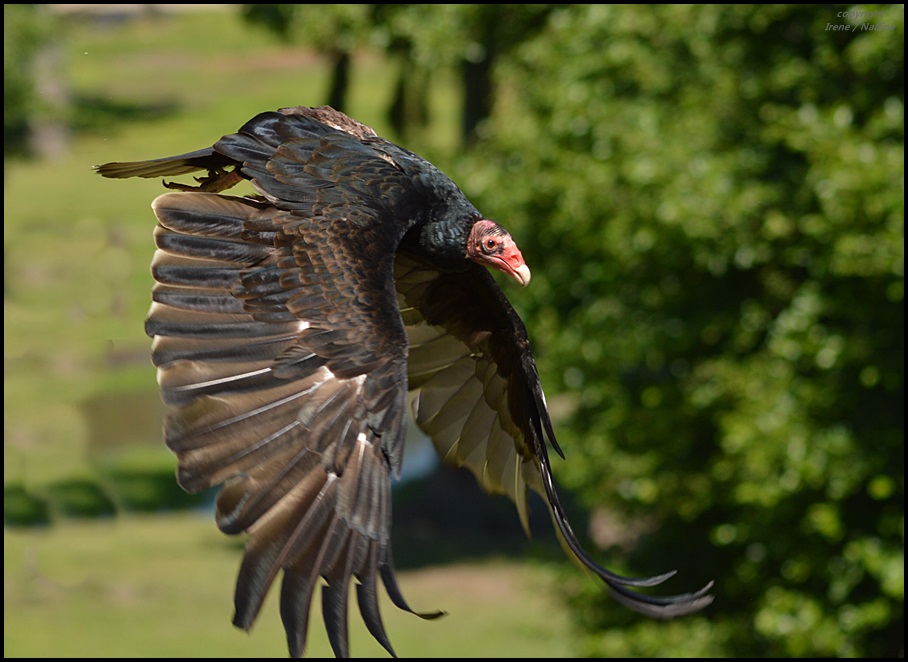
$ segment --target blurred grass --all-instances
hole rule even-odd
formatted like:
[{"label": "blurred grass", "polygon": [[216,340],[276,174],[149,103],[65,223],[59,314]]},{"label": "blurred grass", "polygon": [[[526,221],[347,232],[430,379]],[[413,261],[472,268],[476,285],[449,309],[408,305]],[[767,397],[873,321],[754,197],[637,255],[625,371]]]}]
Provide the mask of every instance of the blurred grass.
[{"label": "blurred grass", "polygon": [[[149,204],[163,189],[157,180],[106,181],[95,175],[90,166],[112,160],[136,160],[183,152],[207,145],[264,109],[323,103],[328,80],[323,60],[302,49],[280,45],[264,32],[244,26],[233,10],[146,17],[115,23],[66,17],[59,45],[74,104],[69,148],[54,160],[5,162],[4,229],[4,560],[4,653],[13,656],[286,656],[285,640],[273,595],[249,637],[231,627],[233,581],[240,561],[240,541],[222,537],[209,517],[191,513],[140,514],[157,508],[198,505],[175,488],[174,459],[160,440],[161,408],[142,324],[149,302],[153,219]],[[400,572],[403,590],[414,609],[446,609],[449,617],[429,623],[384,604],[386,626],[399,654],[413,656],[563,657],[569,653],[567,618],[550,603],[547,574],[531,564],[495,562]],[[394,73],[380,57],[364,53],[356,58],[348,113],[390,136],[383,116]],[[432,99],[434,123],[413,148],[434,159],[455,148],[458,110],[450,75],[439,75]],[[355,615],[350,615],[352,650],[357,656],[384,655]],[[311,618],[310,657],[331,654],[316,612]],[[13,515],[47,525],[22,529]]]},{"label": "blurred grass", "polygon": [[[220,534],[209,519],[192,513],[61,523],[41,530],[4,530],[4,652],[6,657],[286,657],[285,640],[273,591],[249,636],[231,626],[233,581],[240,559],[239,543]],[[445,609],[447,616],[429,623],[398,609],[383,595],[380,611],[397,654],[406,657],[562,657],[567,655],[567,615],[554,606],[543,570],[525,565],[495,561],[486,564],[454,565],[399,573],[403,590],[410,605],[417,610]],[[358,657],[388,657],[367,631],[358,615],[350,614],[351,652]],[[316,595],[310,617],[310,640],[306,657],[331,656]]]}]

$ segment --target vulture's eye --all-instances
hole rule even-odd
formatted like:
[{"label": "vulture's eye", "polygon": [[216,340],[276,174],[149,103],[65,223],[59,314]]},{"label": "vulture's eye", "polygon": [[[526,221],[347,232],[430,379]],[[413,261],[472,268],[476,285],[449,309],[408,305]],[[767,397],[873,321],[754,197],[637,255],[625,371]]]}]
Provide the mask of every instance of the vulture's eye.
[{"label": "vulture's eye", "polygon": [[494,252],[499,246],[499,242],[498,238],[494,237],[489,237],[484,240],[483,245],[484,250],[488,253]]}]

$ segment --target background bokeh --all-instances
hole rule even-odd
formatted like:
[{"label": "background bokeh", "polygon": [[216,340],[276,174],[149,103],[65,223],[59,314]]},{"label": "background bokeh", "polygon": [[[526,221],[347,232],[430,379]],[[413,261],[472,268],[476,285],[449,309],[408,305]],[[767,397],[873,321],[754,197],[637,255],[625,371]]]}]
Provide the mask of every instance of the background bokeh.
[{"label": "background bokeh", "polygon": [[[716,580],[716,603],[701,614],[669,623],[648,621],[615,605],[595,582],[562,561],[543,514],[534,543],[524,541],[510,503],[477,495],[470,476],[422,466],[396,493],[395,548],[407,600],[417,609],[446,609],[450,616],[428,624],[384,605],[390,638],[402,656],[902,656],[904,652],[904,61],[903,6],[309,5],[4,5],[4,651],[7,656],[281,656],[287,654],[273,595],[250,637],[230,627],[232,585],[243,541],[220,536],[209,516],[210,494],[191,500],[174,486],[173,459],[160,442],[161,413],[142,323],[149,303],[152,216],[148,204],[164,189],[154,180],[105,181],[91,171],[92,164],[170,155],[206,146],[264,109],[330,103],[435,163],[488,215],[510,228],[534,273],[532,287],[506,290],[526,322],[567,461],[555,464],[556,476],[597,559],[628,573],[651,574],[675,568],[674,593]],[[381,654],[355,616],[350,617],[353,654]],[[311,656],[330,652],[313,613]]]}]

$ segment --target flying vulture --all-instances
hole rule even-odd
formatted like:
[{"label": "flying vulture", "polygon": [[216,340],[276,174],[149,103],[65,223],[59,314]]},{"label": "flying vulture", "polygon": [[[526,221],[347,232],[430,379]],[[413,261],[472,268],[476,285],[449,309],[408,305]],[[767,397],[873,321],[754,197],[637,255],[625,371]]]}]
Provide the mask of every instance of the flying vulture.
[{"label": "flying vulture", "polygon": [[[170,190],[151,204],[156,215],[153,301],[146,324],[163,399],[169,408],[164,427],[165,444],[178,456],[178,483],[190,493],[223,484],[216,501],[216,524],[226,534],[249,534],[236,588],[234,625],[249,630],[278,572],[282,571],[280,609],[292,656],[304,654],[311,599],[321,576],[324,622],[336,656],[348,655],[347,604],[352,577],[361,614],[370,633],[394,656],[378,607],[378,577],[396,606],[411,612],[397,584],[391,550],[391,488],[402,467],[407,408],[446,464],[470,468],[485,490],[510,496],[526,529],[528,486],[546,498],[557,533],[568,555],[602,579],[618,602],[649,616],[668,618],[697,611],[711,602],[710,585],[694,593],[659,598],[635,590],[664,582],[673,572],[646,579],[629,579],[602,568],[583,551],[567,520],[554,485],[546,440],[561,457],[525,328],[487,267],[503,272],[525,287],[531,273],[508,230],[479,213],[455,184],[426,160],[378,136],[372,129],[331,108],[294,107],[260,114],[210,147],[168,158],[96,166],[102,176],[112,178],[173,176],[202,171],[195,185],[164,182]],[[258,194],[238,197],[221,193],[246,179]]]}]

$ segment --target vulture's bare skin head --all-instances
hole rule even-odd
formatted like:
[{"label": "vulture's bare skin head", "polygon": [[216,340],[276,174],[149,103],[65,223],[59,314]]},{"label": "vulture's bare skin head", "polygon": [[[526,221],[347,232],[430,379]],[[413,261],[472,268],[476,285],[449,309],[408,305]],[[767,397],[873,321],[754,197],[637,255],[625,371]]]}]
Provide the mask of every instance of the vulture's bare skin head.
[{"label": "vulture's bare skin head", "polygon": [[525,287],[530,283],[531,274],[519,249],[508,231],[498,224],[490,220],[482,219],[474,223],[468,237],[466,249],[466,257],[484,266],[496,269],[512,277]]}]

